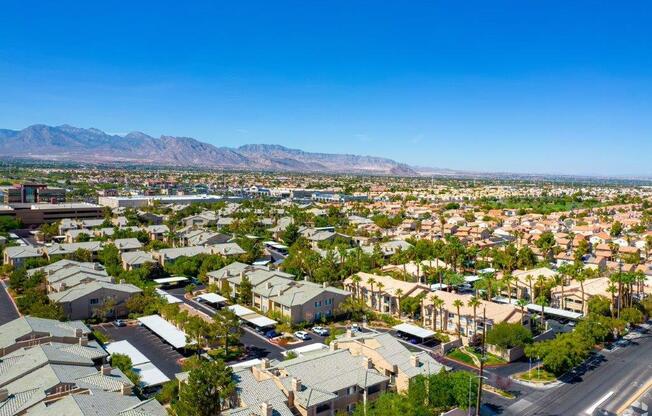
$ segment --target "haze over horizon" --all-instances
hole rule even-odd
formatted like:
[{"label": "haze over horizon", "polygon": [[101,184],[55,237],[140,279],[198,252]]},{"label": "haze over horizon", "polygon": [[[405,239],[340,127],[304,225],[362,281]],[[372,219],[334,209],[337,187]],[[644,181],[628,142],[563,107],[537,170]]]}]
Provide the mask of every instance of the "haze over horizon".
[{"label": "haze over horizon", "polygon": [[519,2],[449,4],[441,2],[411,2],[410,7],[363,2],[349,3],[256,2],[222,5],[199,1],[183,8],[171,2],[141,2],[122,7],[70,2],[25,7],[25,3],[4,5],[0,21],[0,128],[20,129],[36,124],[94,127],[117,135],[139,130],[150,135],[188,136],[219,146],[235,147],[250,143],[268,143],[315,152],[360,154],[385,157],[412,165],[477,171],[504,172],[652,176],[649,157],[652,152],[652,56],[649,52],[652,14],[646,2],[636,1],[623,5],[550,2],[538,6]]}]

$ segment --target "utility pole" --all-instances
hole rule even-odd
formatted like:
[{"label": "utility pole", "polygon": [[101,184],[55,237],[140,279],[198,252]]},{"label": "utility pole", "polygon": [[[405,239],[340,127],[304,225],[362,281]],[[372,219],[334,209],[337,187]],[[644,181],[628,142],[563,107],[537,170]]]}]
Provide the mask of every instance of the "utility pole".
[{"label": "utility pole", "polygon": [[480,363],[480,367],[479,382],[476,403],[476,408],[475,415],[480,416],[481,398],[482,393],[483,377],[484,364],[486,357],[485,345],[486,333],[486,306],[483,310],[483,327],[482,342]]}]

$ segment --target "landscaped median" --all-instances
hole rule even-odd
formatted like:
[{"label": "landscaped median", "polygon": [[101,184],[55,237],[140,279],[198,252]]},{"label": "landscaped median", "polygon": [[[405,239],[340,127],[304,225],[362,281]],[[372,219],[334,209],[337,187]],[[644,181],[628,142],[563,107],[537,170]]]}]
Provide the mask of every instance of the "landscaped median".
[{"label": "landscaped median", "polygon": [[[447,353],[446,357],[450,359],[472,367],[479,368],[481,354],[469,348],[456,348]],[[488,353],[486,353],[485,367],[497,366],[507,364],[507,361],[495,355]]]},{"label": "landscaped median", "polygon": [[515,380],[541,385],[547,385],[553,383],[557,381],[557,377],[552,373],[546,370],[541,366],[536,367],[522,373],[518,373],[512,376]]}]

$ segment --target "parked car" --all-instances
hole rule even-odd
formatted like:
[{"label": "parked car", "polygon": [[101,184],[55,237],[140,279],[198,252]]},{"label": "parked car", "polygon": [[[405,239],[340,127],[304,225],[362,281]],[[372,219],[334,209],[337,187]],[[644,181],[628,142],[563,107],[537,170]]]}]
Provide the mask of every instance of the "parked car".
[{"label": "parked car", "polygon": [[275,338],[279,336],[279,334],[274,330],[270,330],[265,333],[265,337],[269,339]]},{"label": "parked car", "polygon": [[117,327],[124,327],[126,326],[126,322],[123,320],[119,319],[114,321],[114,325]]},{"label": "parked car", "polygon": [[297,331],[293,333],[295,337],[301,340],[308,340],[310,339],[310,335],[305,331]]},{"label": "parked car", "polygon": [[323,336],[328,336],[329,334],[329,329],[324,327],[318,326],[316,326],[312,328],[312,331],[318,335]]},{"label": "parked car", "polygon": [[351,331],[355,333],[356,332],[360,332],[360,328],[358,324],[357,323],[353,323],[351,327]]}]

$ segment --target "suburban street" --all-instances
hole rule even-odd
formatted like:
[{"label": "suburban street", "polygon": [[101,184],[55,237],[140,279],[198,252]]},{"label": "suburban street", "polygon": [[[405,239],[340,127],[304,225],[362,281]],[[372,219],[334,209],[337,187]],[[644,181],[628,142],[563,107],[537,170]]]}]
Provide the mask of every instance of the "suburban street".
[{"label": "suburban street", "polygon": [[643,386],[652,378],[652,336],[649,331],[631,340],[631,345],[597,354],[563,380],[565,384],[547,389],[536,389],[528,388],[523,390],[524,396],[504,409],[497,409],[496,414],[515,415],[586,415],[615,414]]}]

